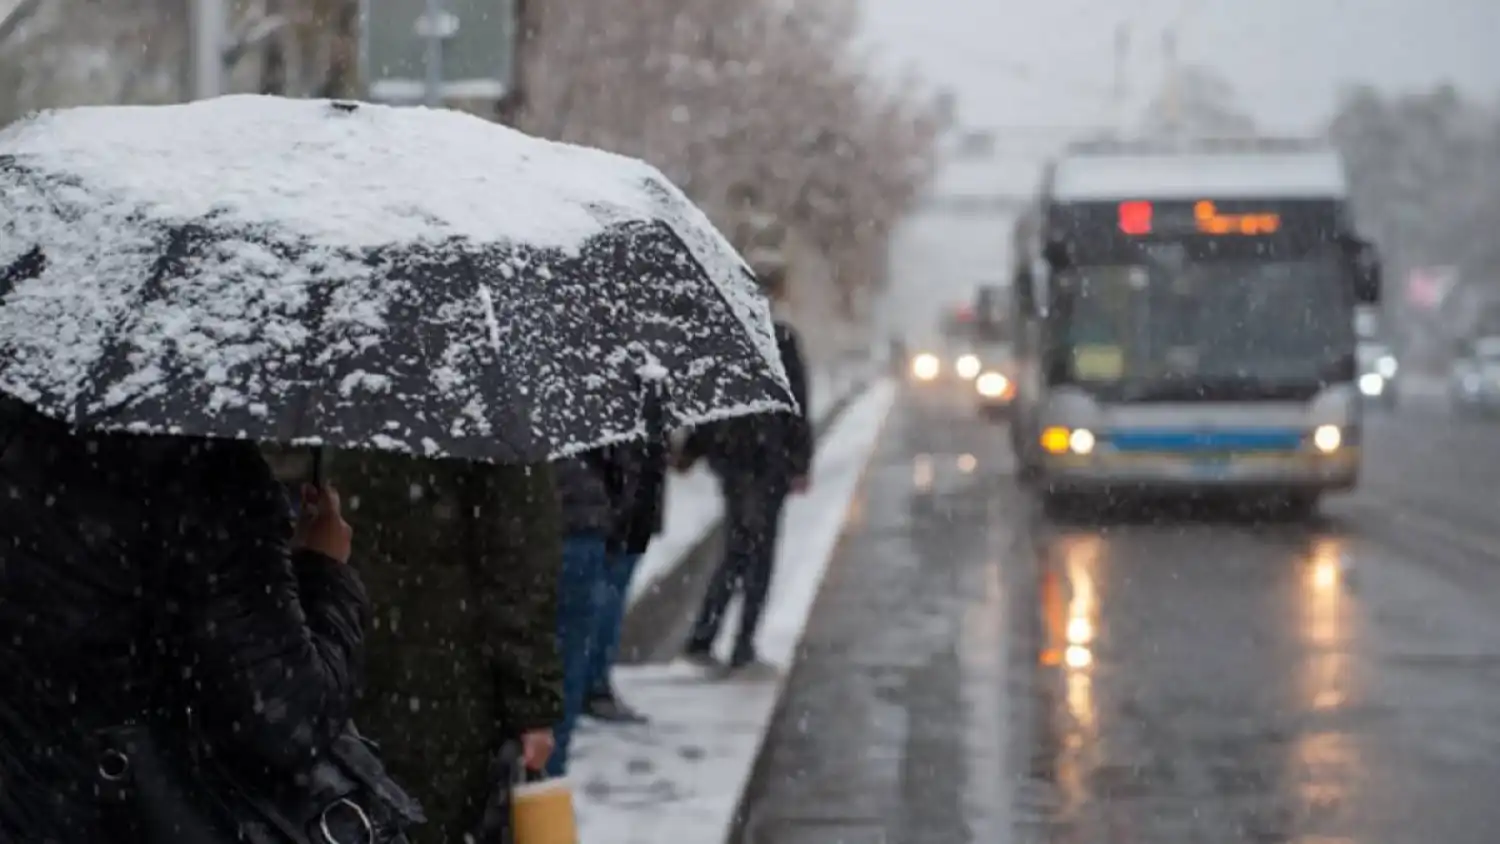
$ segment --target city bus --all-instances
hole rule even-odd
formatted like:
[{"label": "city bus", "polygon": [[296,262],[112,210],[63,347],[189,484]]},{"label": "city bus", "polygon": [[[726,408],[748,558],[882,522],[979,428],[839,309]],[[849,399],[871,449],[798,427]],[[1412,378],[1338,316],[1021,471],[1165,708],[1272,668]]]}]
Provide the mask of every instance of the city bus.
[{"label": "city bus", "polygon": [[1048,166],[1038,196],[1013,230],[1013,300],[1018,390],[1010,437],[1021,476],[1037,485],[1045,504],[1116,492],[1216,492],[1278,499],[1295,513],[1312,513],[1323,493],[1354,488],[1360,471],[1361,412],[1354,311],[1380,301],[1380,262],[1374,246],[1357,235],[1351,218],[1344,167],[1337,152],[1311,142],[1256,140],[1153,143],[1105,142],[1074,146]]}]

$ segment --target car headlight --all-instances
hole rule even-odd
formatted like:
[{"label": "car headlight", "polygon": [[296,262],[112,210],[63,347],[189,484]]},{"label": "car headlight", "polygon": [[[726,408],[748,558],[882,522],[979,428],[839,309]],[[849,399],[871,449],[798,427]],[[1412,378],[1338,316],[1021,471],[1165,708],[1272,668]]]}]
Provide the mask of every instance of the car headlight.
[{"label": "car headlight", "polygon": [[1338,450],[1342,444],[1342,431],[1337,425],[1321,425],[1314,429],[1312,440],[1315,448],[1322,453],[1330,454]]},{"label": "car headlight", "polygon": [[1398,364],[1395,358],[1389,355],[1386,355],[1379,358],[1375,364],[1375,372],[1384,378],[1389,379],[1394,377],[1398,370]]},{"label": "car headlight", "polygon": [[928,353],[922,353],[914,357],[911,366],[912,373],[917,379],[926,381],[935,379],[941,371],[941,362],[935,355]]},{"label": "car headlight", "polygon": [[986,372],[978,377],[976,381],[976,388],[980,395],[989,398],[999,398],[1005,395],[1008,390],[1010,383],[1004,375],[994,372]]},{"label": "car headlight", "polygon": [[1381,395],[1385,387],[1385,377],[1380,374],[1373,372],[1369,372],[1360,376],[1358,380],[1358,387],[1361,393],[1367,396],[1376,396]]},{"label": "car headlight", "polygon": [[971,354],[966,354],[958,358],[955,363],[955,372],[962,378],[966,380],[971,380],[977,377],[980,373],[982,366],[980,359],[976,356]]}]

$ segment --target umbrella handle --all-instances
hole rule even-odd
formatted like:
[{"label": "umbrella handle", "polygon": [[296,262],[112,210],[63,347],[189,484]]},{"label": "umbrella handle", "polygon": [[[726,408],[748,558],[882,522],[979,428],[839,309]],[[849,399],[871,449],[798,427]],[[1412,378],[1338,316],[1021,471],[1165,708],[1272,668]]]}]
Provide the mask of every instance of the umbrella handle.
[{"label": "umbrella handle", "polygon": [[312,448],[311,482],[316,488],[321,490],[324,485],[324,476],[325,472],[324,459],[324,450],[322,446]]},{"label": "umbrella handle", "polygon": [[654,445],[665,442],[667,438],[666,423],[665,390],[660,382],[648,382],[643,384],[642,413],[647,443]]}]

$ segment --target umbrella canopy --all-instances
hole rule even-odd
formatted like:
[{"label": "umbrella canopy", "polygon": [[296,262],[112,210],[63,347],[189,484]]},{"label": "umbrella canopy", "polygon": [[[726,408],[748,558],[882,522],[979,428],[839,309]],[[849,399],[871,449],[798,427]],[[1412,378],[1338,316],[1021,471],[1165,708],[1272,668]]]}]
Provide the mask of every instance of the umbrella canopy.
[{"label": "umbrella canopy", "polygon": [[177,106],[80,108],[42,113],[0,131],[0,390],[72,424],[95,428],[239,438],[504,461],[548,458],[643,434],[642,380],[658,384],[668,424],[681,425],[792,406],[766,303],[738,255],[695,205],[655,169],[634,159],[539,139],[457,112],[238,95]]}]

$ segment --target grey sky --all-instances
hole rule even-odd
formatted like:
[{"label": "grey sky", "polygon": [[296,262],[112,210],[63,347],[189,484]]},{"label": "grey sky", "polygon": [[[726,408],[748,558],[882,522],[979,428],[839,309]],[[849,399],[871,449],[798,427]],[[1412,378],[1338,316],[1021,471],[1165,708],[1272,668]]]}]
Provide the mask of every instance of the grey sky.
[{"label": "grey sky", "polygon": [[1280,131],[1309,131],[1326,117],[1342,84],[1362,80],[1392,90],[1428,87],[1445,79],[1484,99],[1500,99],[1500,0],[1100,0],[863,0],[867,34],[879,47],[880,58],[894,67],[913,66],[930,82],[953,87],[966,122],[996,125],[1099,125],[1109,120],[1115,27],[1124,20],[1132,25],[1127,77],[1129,117],[1133,117],[1162,77],[1161,33],[1166,24],[1182,14],[1178,51],[1185,62],[1213,64],[1237,82],[1244,104],[1265,127]]}]

